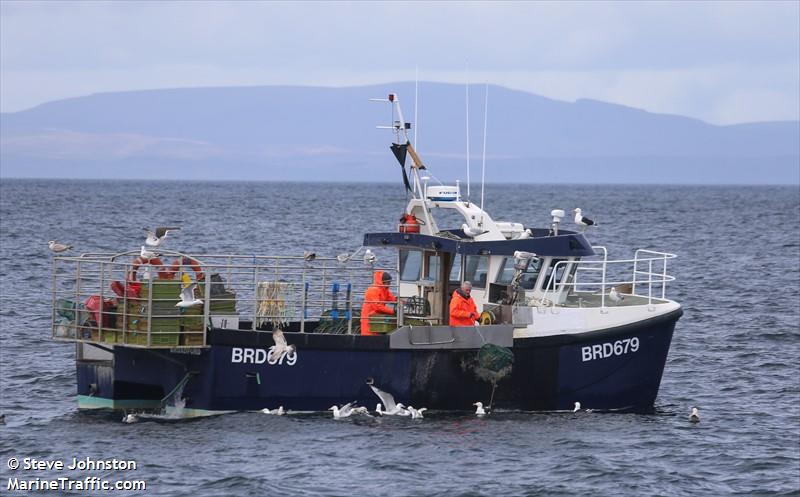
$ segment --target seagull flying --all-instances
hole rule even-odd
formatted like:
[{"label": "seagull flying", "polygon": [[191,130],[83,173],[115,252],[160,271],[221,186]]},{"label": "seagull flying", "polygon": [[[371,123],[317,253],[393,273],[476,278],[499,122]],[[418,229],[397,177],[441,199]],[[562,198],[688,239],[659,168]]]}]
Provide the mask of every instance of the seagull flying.
[{"label": "seagull flying", "polygon": [[590,226],[594,226],[595,222],[588,218],[583,216],[580,207],[573,210],[575,214],[574,221],[577,225],[581,226],[585,229]]},{"label": "seagull flying", "polygon": [[134,414],[128,414],[123,417],[122,422],[127,424],[131,424],[135,423],[139,421],[139,418]]},{"label": "seagull flying", "polygon": [[149,260],[156,257],[157,255],[155,252],[147,250],[145,246],[141,246],[140,256],[142,259]]},{"label": "seagull flying", "polygon": [[[394,397],[389,393],[378,388],[373,385],[373,380],[370,378],[367,383],[380,400],[381,402],[376,409],[377,413],[383,415],[400,415],[402,416],[411,414],[406,410],[405,410],[402,404],[396,403]],[[380,410],[381,403],[386,410]]]},{"label": "seagull flying", "polygon": [[329,408],[329,410],[333,411],[333,415],[334,419],[340,419],[345,418],[351,416],[354,412],[353,405],[354,407],[355,402],[351,402],[340,407],[334,405]]},{"label": "seagull flying", "polygon": [[289,345],[283,333],[280,329],[275,329],[272,333],[273,339],[275,343],[275,347],[270,354],[273,361],[276,360],[285,354],[290,354],[296,351],[296,345]]},{"label": "seagull flying", "polygon": [[197,283],[195,282],[186,287],[182,289],[180,295],[181,301],[174,306],[184,308],[191,307],[203,304],[203,300],[195,297],[194,292],[197,287]]},{"label": "seagull flying", "polygon": [[48,247],[51,251],[55,253],[59,253],[64,252],[73,248],[71,245],[62,244],[55,241],[49,241],[48,243]]},{"label": "seagull flying", "polygon": [[612,287],[609,293],[609,299],[613,302],[617,304],[621,303],[624,299],[626,297],[617,291],[616,287]]},{"label": "seagull flying", "polygon": [[574,404],[574,408],[572,412],[576,412],[580,411],[581,407],[581,403],[579,402],[575,402]]},{"label": "seagull flying", "polygon": [[276,415],[280,416],[285,414],[284,408],[283,406],[279,406],[279,408],[272,410],[271,410],[267,408],[262,409],[261,412],[265,414]]},{"label": "seagull flying", "polygon": [[697,407],[692,407],[692,410],[690,415],[689,416],[689,421],[693,423],[697,423],[701,421],[700,420],[699,411]]},{"label": "seagull flying", "polygon": [[475,413],[478,417],[486,415],[486,411],[485,410],[482,402],[478,401],[472,405],[477,406]]},{"label": "seagull flying", "polygon": [[161,245],[166,238],[168,233],[172,231],[177,231],[181,229],[178,227],[157,227],[154,232],[146,228],[142,228],[146,231],[146,237],[145,244],[149,247],[157,247]]}]

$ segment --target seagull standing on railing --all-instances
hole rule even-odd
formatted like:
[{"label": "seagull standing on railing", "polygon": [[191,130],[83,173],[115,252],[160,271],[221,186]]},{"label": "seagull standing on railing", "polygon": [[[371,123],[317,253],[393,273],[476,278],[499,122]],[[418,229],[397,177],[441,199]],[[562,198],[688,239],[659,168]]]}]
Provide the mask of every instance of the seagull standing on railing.
[{"label": "seagull standing on railing", "polygon": [[146,237],[145,244],[149,247],[157,247],[161,245],[166,238],[168,233],[172,231],[177,231],[181,229],[178,227],[157,227],[154,232],[149,230],[148,228],[143,228],[146,233]]},{"label": "seagull standing on railing", "polygon": [[377,259],[377,258],[373,252],[369,249],[368,248],[365,252],[364,257],[364,262],[371,265],[375,263]]},{"label": "seagull standing on railing", "polygon": [[203,300],[195,297],[194,292],[197,287],[197,283],[195,282],[183,289],[181,291],[180,295],[181,301],[174,306],[184,308],[191,307],[203,304]]},{"label": "seagull standing on railing", "polygon": [[141,246],[140,256],[142,259],[149,260],[158,256],[159,255],[152,251],[147,250],[145,246]]},{"label": "seagull standing on railing", "polygon": [[59,253],[64,252],[73,248],[73,246],[59,243],[55,241],[48,241],[48,247],[51,251],[55,253]]},{"label": "seagull standing on railing", "polygon": [[304,259],[306,262],[310,262],[314,260],[316,258],[316,254],[313,252],[309,251],[305,251],[303,255]]},{"label": "seagull standing on railing", "polygon": [[573,210],[575,214],[574,220],[576,224],[584,228],[584,232],[589,226],[594,226],[597,224],[593,220],[583,216],[580,207]]}]

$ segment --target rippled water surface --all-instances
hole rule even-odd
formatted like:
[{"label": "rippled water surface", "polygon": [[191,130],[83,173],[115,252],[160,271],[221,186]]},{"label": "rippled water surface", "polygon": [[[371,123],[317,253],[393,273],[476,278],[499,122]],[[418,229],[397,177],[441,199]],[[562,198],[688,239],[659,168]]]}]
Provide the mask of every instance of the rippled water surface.
[{"label": "rippled water surface", "polygon": [[[300,254],[306,249],[329,255],[359,247],[363,231],[391,229],[405,204],[399,185],[43,181],[3,180],[0,186],[0,409],[7,421],[0,428],[0,460],[3,492],[9,475],[28,478],[64,476],[57,473],[8,471],[8,457],[70,460],[74,457],[135,459],[140,466],[137,471],[88,473],[114,479],[145,479],[149,488],[141,495],[687,495],[800,495],[800,466],[800,201],[796,187],[738,187],[502,185],[487,187],[487,209],[494,217],[544,227],[551,209],[580,207],[602,225],[589,237],[594,244],[606,245],[613,256],[628,257],[636,247],[677,252],[670,296],[684,304],[685,314],[677,326],[654,415],[497,413],[482,420],[466,414],[426,413],[425,420],[363,418],[335,421],[327,415],[268,416],[257,413],[240,413],[189,421],[151,420],[125,426],[116,414],[77,412],[73,347],[49,339],[50,238],[74,244],[82,252],[138,249],[142,226],[177,223],[183,227],[174,246],[188,252],[279,253]],[[701,407],[702,423],[689,424],[686,417],[692,404]]]}]

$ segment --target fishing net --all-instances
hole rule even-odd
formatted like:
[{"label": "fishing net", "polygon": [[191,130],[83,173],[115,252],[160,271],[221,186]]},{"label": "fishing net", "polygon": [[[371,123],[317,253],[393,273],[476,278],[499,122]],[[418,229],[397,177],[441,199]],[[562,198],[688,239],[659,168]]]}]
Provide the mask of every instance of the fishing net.
[{"label": "fishing net", "polygon": [[513,352],[508,348],[489,343],[485,343],[479,350],[477,356],[477,364],[474,371],[479,379],[490,382],[494,386],[511,372],[514,359]]},{"label": "fishing net", "polygon": [[295,307],[293,303],[289,298],[292,294],[294,290],[294,286],[292,282],[278,281],[260,281],[257,286],[257,320],[256,325],[259,326],[269,323],[276,327],[284,326],[295,317]]}]

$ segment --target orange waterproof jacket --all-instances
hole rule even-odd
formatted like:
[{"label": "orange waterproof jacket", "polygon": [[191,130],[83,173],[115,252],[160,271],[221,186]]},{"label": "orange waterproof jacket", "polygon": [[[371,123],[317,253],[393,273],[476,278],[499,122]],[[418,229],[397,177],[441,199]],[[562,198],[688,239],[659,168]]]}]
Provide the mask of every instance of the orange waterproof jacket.
[{"label": "orange waterproof jacket", "polygon": [[364,297],[364,302],[361,312],[361,335],[378,335],[370,331],[369,317],[375,314],[382,314],[393,315],[394,311],[385,304],[388,302],[396,302],[397,298],[392,294],[388,287],[384,285],[382,280],[384,271],[375,271],[373,278],[373,284],[366,291]]},{"label": "orange waterproof jacket", "polygon": [[471,296],[465,297],[458,288],[453,293],[449,307],[449,322],[450,326],[473,326],[478,317],[476,305]]}]

